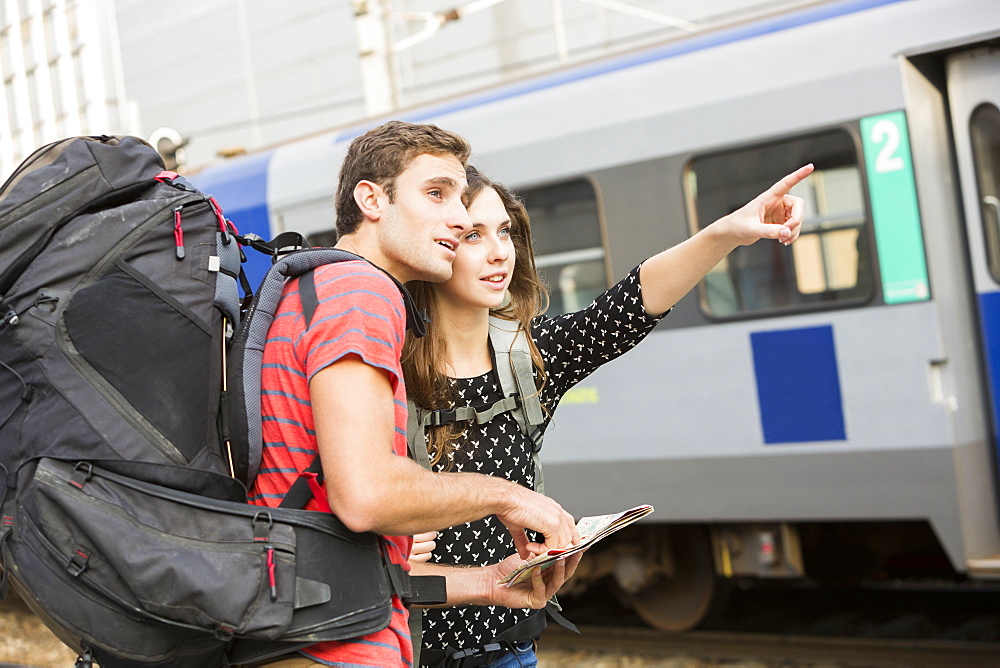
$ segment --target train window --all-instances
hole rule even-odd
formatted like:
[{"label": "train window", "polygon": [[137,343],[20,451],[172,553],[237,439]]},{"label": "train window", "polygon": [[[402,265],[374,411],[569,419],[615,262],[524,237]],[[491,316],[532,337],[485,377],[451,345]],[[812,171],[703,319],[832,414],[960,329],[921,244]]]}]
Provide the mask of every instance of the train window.
[{"label": "train window", "polygon": [[970,130],[978,184],[982,222],[984,227],[984,236],[989,269],[994,279],[1000,282],[1000,110],[992,104],[985,104],[978,107],[971,116]]},{"label": "train window", "polygon": [[283,209],[275,214],[280,229],[275,232],[292,231],[302,233],[310,245],[315,247],[324,246],[333,246],[336,242],[336,231],[333,227],[335,216],[332,198],[326,198]]},{"label": "train window", "polygon": [[806,214],[799,240],[789,249],[775,242],[763,242],[738,248],[708,274],[700,286],[701,305],[709,315],[722,318],[793,310],[816,305],[855,302],[870,298],[874,286],[867,217],[857,145],[848,132],[837,130],[806,137],[698,157],[689,162],[684,185],[695,226],[700,229],[751,200],[784,175],[809,162],[815,163],[815,172],[792,192],[805,200]]},{"label": "train window", "polygon": [[521,192],[531,220],[532,237],[536,253],[536,266],[549,291],[550,299],[548,314],[552,315],[580,310],[608,288],[604,249],[602,243],[596,195],[591,184],[583,179]]}]

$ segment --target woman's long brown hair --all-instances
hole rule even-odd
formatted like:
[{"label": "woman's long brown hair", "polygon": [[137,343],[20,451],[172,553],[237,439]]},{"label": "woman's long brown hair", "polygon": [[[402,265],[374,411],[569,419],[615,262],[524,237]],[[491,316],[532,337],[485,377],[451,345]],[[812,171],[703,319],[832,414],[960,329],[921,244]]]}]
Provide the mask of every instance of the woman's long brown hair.
[{"label": "woman's long brown hair", "polygon": [[[469,206],[487,188],[493,189],[499,196],[511,221],[511,238],[515,253],[515,266],[508,289],[509,298],[502,307],[491,310],[491,315],[518,321],[527,335],[532,360],[538,372],[536,384],[540,390],[546,380],[542,357],[530,335],[532,320],[546,310],[548,301],[547,292],[536,271],[528,214],[521,198],[504,186],[491,180],[471,165],[466,167]],[[447,353],[446,341],[438,326],[436,294],[433,284],[421,281],[413,281],[407,285],[418,309],[425,309],[430,318],[426,336],[421,338],[408,336],[403,347],[402,362],[408,397],[422,408],[433,410],[453,408],[457,399],[447,376],[439,369]],[[457,447],[463,437],[467,421],[428,428],[427,448],[432,463],[437,464]]]}]

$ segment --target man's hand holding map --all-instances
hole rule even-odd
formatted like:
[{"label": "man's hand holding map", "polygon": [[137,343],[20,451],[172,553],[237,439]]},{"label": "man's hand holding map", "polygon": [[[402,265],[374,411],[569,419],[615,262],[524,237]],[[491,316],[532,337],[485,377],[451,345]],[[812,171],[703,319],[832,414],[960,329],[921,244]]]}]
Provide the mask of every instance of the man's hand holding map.
[{"label": "man's hand holding map", "polygon": [[581,543],[560,549],[553,549],[526,562],[498,582],[510,587],[528,579],[532,568],[539,567],[544,568],[554,562],[586,549],[601,539],[638,520],[654,510],[651,505],[643,505],[615,514],[598,516],[584,517],[576,525],[581,538]]}]

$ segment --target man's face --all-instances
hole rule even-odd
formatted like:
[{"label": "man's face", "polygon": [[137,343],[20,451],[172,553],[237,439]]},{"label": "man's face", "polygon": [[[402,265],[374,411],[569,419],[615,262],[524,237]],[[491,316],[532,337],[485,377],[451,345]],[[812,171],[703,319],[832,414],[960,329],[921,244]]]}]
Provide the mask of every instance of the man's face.
[{"label": "man's face", "polygon": [[467,185],[464,166],[455,156],[422,154],[414,159],[395,180],[394,201],[389,204],[386,196],[385,215],[380,221],[379,241],[385,264],[384,268],[402,282],[417,280],[440,282],[450,278],[460,235],[469,227],[469,218],[463,201]]}]

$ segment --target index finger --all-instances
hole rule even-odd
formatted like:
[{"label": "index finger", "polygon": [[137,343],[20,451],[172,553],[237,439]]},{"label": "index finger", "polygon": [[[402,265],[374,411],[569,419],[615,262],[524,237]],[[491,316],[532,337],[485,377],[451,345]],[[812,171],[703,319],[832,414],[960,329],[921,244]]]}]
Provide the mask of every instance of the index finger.
[{"label": "index finger", "polygon": [[566,547],[578,544],[581,540],[575,521],[572,515],[564,511],[562,527],[567,533],[565,540],[561,547]]},{"label": "index finger", "polygon": [[508,527],[508,529],[511,534],[513,542],[518,554],[522,559],[526,560],[530,559],[532,555],[528,548],[529,540],[523,528],[515,527]]},{"label": "index finger", "polygon": [[814,170],[814,165],[809,163],[782,178],[767,190],[767,194],[776,198],[782,198],[795,186],[811,174]]},{"label": "index finger", "polygon": [[570,515],[569,519],[563,522],[559,531],[551,536],[545,535],[545,547],[546,551],[553,549],[563,549],[579,543],[581,539],[575,524]]},{"label": "index finger", "polygon": [[546,552],[546,546],[542,543],[528,542],[525,547],[532,557],[538,556]]}]

